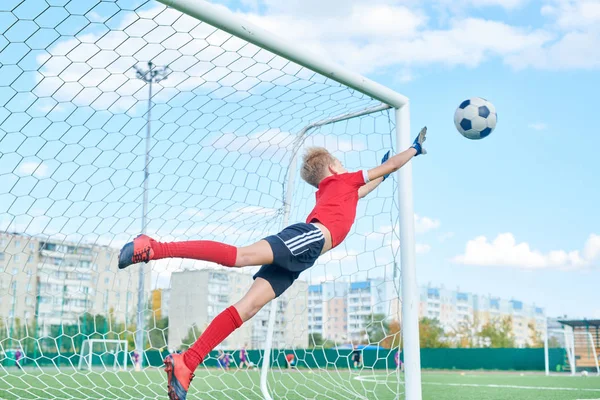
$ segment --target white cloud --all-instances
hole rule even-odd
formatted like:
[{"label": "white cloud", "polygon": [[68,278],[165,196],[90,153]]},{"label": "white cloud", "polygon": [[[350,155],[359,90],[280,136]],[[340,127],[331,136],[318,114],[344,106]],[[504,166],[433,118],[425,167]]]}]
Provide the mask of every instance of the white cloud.
[{"label": "white cloud", "polygon": [[419,254],[425,254],[430,252],[431,248],[431,246],[427,244],[417,243],[416,246],[416,253]]},{"label": "white cloud", "polygon": [[547,129],[547,125],[544,123],[539,122],[535,123],[532,123],[528,125],[529,128],[534,130],[539,131],[545,130]]},{"label": "white cloud", "polygon": [[547,17],[556,19],[556,22],[559,27],[566,30],[574,29],[580,29],[584,27],[592,26],[600,23],[600,3],[596,0],[555,0],[548,4],[544,5],[541,9],[541,14]]},{"label": "white cloud", "polygon": [[[597,1],[554,0],[539,11],[551,21],[539,28],[513,25],[496,20],[468,17],[470,9],[497,6],[510,10],[523,6],[529,0],[438,0],[434,6],[441,11],[443,28],[438,28],[418,2],[395,2],[387,0],[361,0],[315,2],[261,0],[254,9],[262,12],[239,13],[254,23],[300,44],[323,56],[364,73],[414,65],[433,64],[460,65],[474,67],[491,58],[500,58],[514,68],[534,67],[544,69],[595,68],[600,66],[600,54],[594,50],[600,43],[599,27],[600,5]],[[405,72],[396,77],[402,82],[413,79],[412,74]]]},{"label": "white cloud", "polygon": [[[243,16],[256,24],[278,33],[295,42],[299,43],[324,57],[329,58],[359,72],[366,73],[397,65],[411,66],[409,65],[438,64],[475,66],[491,56],[504,56],[521,53],[531,48],[538,48],[552,38],[545,31],[514,27],[500,22],[474,18],[464,18],[452,20],[448,29],[427,29],[426,20],[419,12],[410,10],[403,6],[389,6],[382,12],[397,16],[394,20],[385,19],[371,23],[368,15],[364,16],[362,1],[356,1],[352,13],[339,16],[332,20],[316,17],[309,20],[292,13],[288,15],[274,14],[261,15],[251,14]],[[356,23],[356,18],[366,18],[365,24]],[[363,27],[373,27],[367,32]]]},{"label": "white cloud", "polygon": [[32,175],[36,177],[41,178],[47,176],[48,171],[48,167],[44,164],[40,162],[24,162],[18,166],[17,172],[22,175]]},{"label": "white cloud", "polygon": [[573,69],[577,68],[588,69],[600,67],[600,53],[597,49],[600,44],[600,3],[596,0],[552,0],[540,9],[541,14],[550,20],[550,29],[556,33],[556,39],[530,51],[508,57],[507,61],[510,65],[520,68],[530,67],[544,69]]},{"label": "white cloud", "polygon": [[527,242],[518,243],[512,233],[504,233],[498,235],[493,241],[489,241],[485,236],[480,236],[467,242],[464,254],[455,257],[453,261],[460,264],[487,266],[503,266],[533,269],[549,268],[574,269],[592,267],[600,260],[600,235],[591,234],[586,242],[582,251],[577,250],[571,251],[555,250],[544,253],[538,250],[534,250]]},{"label": "white cloud", "polygon": [[530,1],[528,0],[437,0],[438,6],[455,12],[464,10],[469,7],[481,8],[488,7],[500,7],[509,10],[517,9]]},{"label": "white cloud", "polygon": [[416,214],[415,215],[415,230],[417,234],[422,234],[439,228],[441,224],[439,220],[426,217],[422,217]]},{"label": "white cloud", "polygon": [[529,0],[470,0],[469,2],[476,6],[480,7],[485,6],[499,6],[503,8],[509,9],[513,9],[517,8],[521,6]]}]

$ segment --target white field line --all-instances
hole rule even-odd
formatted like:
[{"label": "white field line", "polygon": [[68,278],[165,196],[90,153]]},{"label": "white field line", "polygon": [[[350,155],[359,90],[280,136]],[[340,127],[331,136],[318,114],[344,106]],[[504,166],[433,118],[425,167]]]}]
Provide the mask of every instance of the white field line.
[{"label": "white field line", "polygon": [[[445,386],[468,387],[502,388],[520,389],[529,390],[537,390],[560,391],[571,391],[594,392],[600,392],[600,388],[589,388],[547,387],[527,386],[511,385],[489,384],[479,384],[457,383],[428,382],[423,382],[422,384],[427,385]],[[360,381],[374,382],[377,383],[383,380],[377,380],[377,377],[359,377],[353,378]],[[600,400],[600,399],[586,399],[589,400]]]}]

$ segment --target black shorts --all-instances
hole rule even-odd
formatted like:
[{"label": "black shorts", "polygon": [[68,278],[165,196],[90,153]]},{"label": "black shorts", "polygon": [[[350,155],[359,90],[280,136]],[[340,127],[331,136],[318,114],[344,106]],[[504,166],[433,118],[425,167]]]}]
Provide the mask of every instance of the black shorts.
[{"label": "black shorts", "polygon": [[265,238],[272,248],[274,259],[273,264],[263,265],[253,278],[255,279],[259,277],[268,281],[271,285],[277,298],[286,291],[299,276],[301,272],[313,266],[322,251],[325,241],[324,235],[318,227],[312,224],[303,223],[300,223],[289,226],[279,233]]}]

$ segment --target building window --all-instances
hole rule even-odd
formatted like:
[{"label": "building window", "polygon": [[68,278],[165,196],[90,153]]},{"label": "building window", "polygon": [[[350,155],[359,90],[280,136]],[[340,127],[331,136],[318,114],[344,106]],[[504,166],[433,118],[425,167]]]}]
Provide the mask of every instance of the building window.
[{"label": "building window", "polygon": [[104,283],[108,285],[110,283],[110,279],[111,278],[107,277],[104,279]]},{"label": "building window", "polygon": [[20,240],[15,240],[15,247],[18,247],[16,248],[20,247],[21,243]]},{"label": "building window", "polygon": [[29,249],[32,251],[36,250],[35,249],[35,244],[34,242],[30,242],[29,245]]},{"label": "building window", "polygon": [[[12,270],[12,275],[17,275],[18,273],[18,268],[16,267],[15,266]],[[16,285],[16,282],[15,283]]]},{"label": "building window", "polygon": [[18,254],[14,256],[14,260],[15,262],[19,262],[20,260],[20,254],[19,256]]},{"label": "building window", "polygon": [[5,259],[5,254],[2,252],[0,252],[0,261],[4,261]]}]

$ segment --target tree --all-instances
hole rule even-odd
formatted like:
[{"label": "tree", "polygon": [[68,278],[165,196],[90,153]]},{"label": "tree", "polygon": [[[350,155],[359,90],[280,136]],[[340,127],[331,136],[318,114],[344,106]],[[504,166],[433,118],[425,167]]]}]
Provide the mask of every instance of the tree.
[{"label": "tree", "polygon": [[515,348],[515,340],[512,325],[512,317],[508,316],[500,319],[495,319],[484,324],[478,335],[480,337],[485,341],[488,347],[497,348]]},{"label": "tree", "polygon": [[182,339],[182,343],[180,346],[180,350],[184,351],[191,347],[192,345],[202,333],[202,332],[198,326],[194,324],[189,329],[184,339]]},{"label": "tree", "polygon": [[388,331],[386,336],[381,343],[381,346],[388,349],[397,348],[401,347],[401,326],[399,322],[393,319],[388,326]]},{"label": "tree", "polygon": [[149,339],[146,345],[147,348],[162,349],[168,345],[168,317],[159,318],[155,320],[153,314],[148,324],[148,337]]},{"label": "tree", "polygon": [[564,347],[561,343],[561,341],[555,336],[550,336],[548,339],[548,347],[551,348],[560,348]]},{"label": "tree", "polygon": [[454,344],[459,348],[469,348],[478,347],[479,320],[477,316],[472,319],[467,317],[462,321],[453,330],[449,335],[449,336],[453,338]]},{"label": "tree", "polygon": [[389,328],[389,323],[386,319],[386,316],[383,314],[371,314],[364,319],[367,324],[365,328],[365,333],[368,338],[368,343],[364,344],[379,344],[388,336]]},{"label": "tree", "polygon": [[321,334],[319,333],[310,333],[309,336],[308,344],[309,348],[313,348],[315,347],[322,346],[324,342],[324,340]]},{"label": "tree", "polygon": [[420,320],[419,326],[420,344],[420,348],[445,348],[450,347],[444,336],[444,331],[437,319],[433,319],[425,317]]},{"label": "tree", "polygon": [[541,332],[537,330],[535,325],[532,321],[528,325],[530,337],[529,343],[527,345],[528,347],[533,348],[543,348],[544,346],[544,341]]}]

